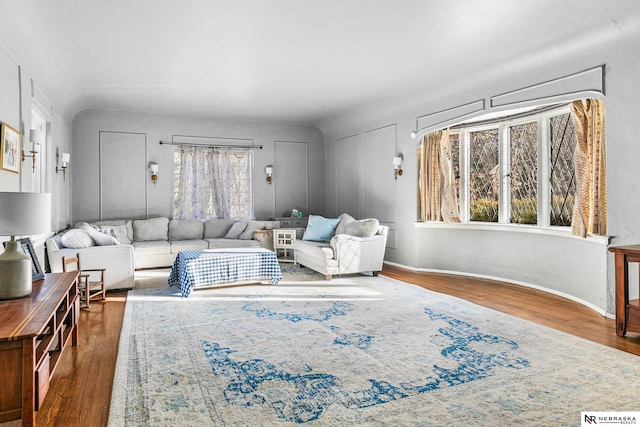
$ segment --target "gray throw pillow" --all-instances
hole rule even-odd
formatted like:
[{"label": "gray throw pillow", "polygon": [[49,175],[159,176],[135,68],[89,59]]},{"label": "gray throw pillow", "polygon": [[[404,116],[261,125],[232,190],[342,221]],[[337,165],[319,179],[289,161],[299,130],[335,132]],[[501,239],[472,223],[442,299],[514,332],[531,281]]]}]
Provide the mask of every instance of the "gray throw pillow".
[{"label": "gray throw pillow", "polygon": [[266,221],[250,221],[243,232],[240,234],[238,238],[244,240],[249,240],[253,239],[253,235],[256,230],[260,230],[265,228],[265,225]]},{"label": "gray throw pillow", "polygon": [[337,217],[340,221],[337,226],[335,232],[336,236],[338,234],[347,234],[345,231],[348,225],[356,221],[353,217],[346,213],[344,213]]},{"label": "gray throw pillow", "polygon": [[169,219],[165,217],[158,217],[160,218],[155,218],[143,220],[133,220],[134,241],[138,242],[143,241],[147,241],[168,240],[168,229]]},{"label": "gray throw pillow", "polygon": [[357,237],[361,237],[366,238],[374,236],[377,232],[379,228],[379,221],[376,219],[364,219],[362,220],[356,220],[348,224],[344,233],[350,235]]},{"label": "gray throw pillow", "polygon": [[122,244],[131,244],[131,241],[128,236],[127,229],[126,225],[122,224],[123,225],[105,226],[101,226],[100,231],[104,233],[110,233]]},{"label": "gray throw pillow", "polygon": [[223,238],[234,239],[238,239],[240,234],[244,231],[247,226],[247,222],[235,222],[230,229]]},{"label": "gray throw pillow", "polygon": [[203,239],[204,223],[200,220],[173,220],[169,222],[169,240],[186,240]]},{"label": "gray throw pillow", "polygon": [[204,238],[223,238],[231,228],[234,223],[233,221],[222,219],[211,219],[204,222]]}]

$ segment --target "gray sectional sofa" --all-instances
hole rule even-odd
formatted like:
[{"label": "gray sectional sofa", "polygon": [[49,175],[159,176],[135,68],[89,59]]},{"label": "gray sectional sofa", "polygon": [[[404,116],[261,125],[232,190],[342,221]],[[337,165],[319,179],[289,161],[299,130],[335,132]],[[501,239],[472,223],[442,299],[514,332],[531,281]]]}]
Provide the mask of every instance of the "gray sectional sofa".
[{"label": "gray sectional sofa", "polygon": [[272,249],[272,237],[271,230],[280,226],[279,221],[233,221],[220,219],[200,220],[171,220],[165,217],[145,219],[127,219],[89,223],[81,222],[71,229],[65,230],[49,238],[46,243],[47,255],[51,272],[62,272],[62,257],[80,254],[83,268],[106,268],[105,280],[107,289],[133,288],[135,269],[163,267],[171,267],[179,251],[204,249],[260,246]]}]

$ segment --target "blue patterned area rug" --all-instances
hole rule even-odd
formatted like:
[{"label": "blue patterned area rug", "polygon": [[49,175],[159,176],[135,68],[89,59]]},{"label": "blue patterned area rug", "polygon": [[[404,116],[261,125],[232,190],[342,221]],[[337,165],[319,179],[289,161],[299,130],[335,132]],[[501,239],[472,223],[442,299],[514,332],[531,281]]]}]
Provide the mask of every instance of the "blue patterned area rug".
[{"label": "blue patterned area rug", "polygon": [[255,284],[195,290],[190,298],[182,300],[176,287],[168,288],[162,276],[138,280],[137,287],[128,294],[110,411],[109,426],[460,426],[580,426],[580,411],[638,411],[640,358],[457,299],[384,277],[348,276],[328,281],[290,266],[280,285]]}]

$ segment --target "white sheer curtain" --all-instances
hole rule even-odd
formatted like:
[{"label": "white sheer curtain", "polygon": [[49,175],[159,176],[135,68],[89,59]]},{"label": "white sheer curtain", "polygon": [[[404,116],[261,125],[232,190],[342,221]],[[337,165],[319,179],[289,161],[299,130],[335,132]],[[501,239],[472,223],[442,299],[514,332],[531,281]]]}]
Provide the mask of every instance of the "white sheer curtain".
[{"label": "white sheer curtain", "polygon": [[176,178],[174,196],[174,219],[199,219],[214,218],[233,219],[237,218],[246,219],[253,217],[252,189],[251,184],[252,153],[248,151],[236,151],[209,147],[184,145],[180,147],[179,160],[176,165]]}]

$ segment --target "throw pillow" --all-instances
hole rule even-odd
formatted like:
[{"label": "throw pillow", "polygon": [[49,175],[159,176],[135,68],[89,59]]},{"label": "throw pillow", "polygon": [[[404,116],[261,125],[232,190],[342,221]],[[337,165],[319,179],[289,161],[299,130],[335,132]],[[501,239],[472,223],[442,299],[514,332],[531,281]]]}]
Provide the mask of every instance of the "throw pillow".
[{"label": "throw pillow", "polygon": [[231,228],[234,223],[233,221],[222,219],[209,219],[204,224],[204,238],[223,238],[226,234]]},{"label": "throw pillow", "polygon": [[223,238],[234,239],[238,239],[240,234],[244,231],[247,226],[247,222],[235,222],[230,229]]},{"label": "throw pillow", "polygon": [[88,234],[98,246],[116,245],[120,243],[116,237],[110,234],[105,233],[100,231],[96,229],[88,223],[79,223],[75,228],[82,230]]},{"label": "throw pillow", "polygon": [[90,224],[95,228],[100,229],[104,227],[113,227],[116,231],[116,237],[124,244],[131,244],[133,237],[133,220],[127,219],[121,220],[109,220],[94,222]]},{"label": "throw pillow", "polygon": [[356,220],[348,224],[346,227],[344,234],[353,235],[351,236],[367,238],[374,236],[377,232],[379,228],[379,221],[376,219],[365,219],[361,220]]},{"label": "throw pillow", "polygon": [[204,223],[200,220],[173,220],[169,222],[169,240],[184,240],[203,239]]},{"label": "throw pillow", "polygon": [[340,221],[337,227],[336,226],[335,234],[345,234],[345,231],[348,225],[356,221],[352,216],[346,213],[344,213],[337,217]]},{"label": "throw pillow", "polygon": [[134,241],[138,242],[143,241],[147,241],[168,240],[168,229],[169,219],[165,217],[159,217],[150,219],[133,221]]},{"label": "throw pillow", "polygon": [[340,220],[337,218],[332,219],[310,214],[308,224],[303,236],[303,240],[314,241],[329,242],[333,236],[336,228]]},{"label": "throw pillow", "polygon": [[264,229],[265,227],[265,221],[250,221],[244,231],[240,234],[238,238],[244,240],[250,240],[254,238],[253,235],[256,230]]},{"label": "throw pillow", "polygon": [[79,249],[94,246],[95,243],[89,234],[83,230],[79,229],[71,229],[62,235],[61,239],[61,243],[67,248]]},{"label": "throw pillow", "polygon": [[101,226],[100,231],[104,233],[110,233],[122,244],[131,244],[131,241],[128,236],[127,229],[126,225],[122,224],[123,225],[105,226]]}]

